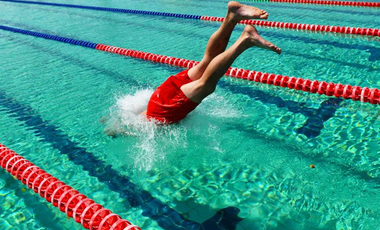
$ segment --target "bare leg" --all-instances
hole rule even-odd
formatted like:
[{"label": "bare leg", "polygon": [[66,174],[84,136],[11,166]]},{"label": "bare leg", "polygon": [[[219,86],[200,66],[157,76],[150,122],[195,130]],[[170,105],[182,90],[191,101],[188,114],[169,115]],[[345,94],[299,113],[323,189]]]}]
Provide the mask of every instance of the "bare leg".
[{"label": "bare leg", "polygon": [[213,93],[219,80],[225,73],[235,60],[242,52],[251,47],[254,46],[266,49],[271,50],[279,54],[281,53],[281,49],[269,42],[262,38],[258,33],[254,26],[247,25],[242,34],[236,42],[229,48],[225,51],[214,58],[209,64],[200,79],[194,81],[182,86],[181,89],[188,98],[198,103],[200,103],[204,98]]},{"label": "bare leg", "polygon": [[[225,51],[226,47],[228,43],[232,32],[237,23],[242,20],[249,19],[268,19],[268,14],[266,11],[253,7],[241,4],[234,1],[228,2],[228,7],[226,16],[222,24],[219,28],[210,38],[208,42],[204,56],[200,63],[194,67],[191,68],[188,73],[189,77],[194,81],[199,80],[203,75],[206,69],[212,60],[220,54]],[[197,100],[197,98],[188,97],[199,103],[202,100]],[[145,110],[142,114],[145,116],[146,112]],[[187,92],[186,95],[190,95],[190,92]]]},{"label": "bare leg", "polygon": [[266,11],[253,7],[241,4],[234,1],[228,2],[228,7],[227,14],[222,24],[219,28],[210,38],[208,42],[204,56],[201,62],[196,66],[190,69],[188,73],[189,77],[193,80],[199,79],[203,74],[209,64],[214,58],[225,50],[230,38],[232,32],[237,23],[241,20],[248,19],[267,19],[268,15]]}]

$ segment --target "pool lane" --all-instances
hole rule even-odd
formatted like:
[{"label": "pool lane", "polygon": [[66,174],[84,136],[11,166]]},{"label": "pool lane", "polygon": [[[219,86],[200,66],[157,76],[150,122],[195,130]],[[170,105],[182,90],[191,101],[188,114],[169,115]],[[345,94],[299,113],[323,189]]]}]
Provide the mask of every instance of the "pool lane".
[{"label": "pool lane", "polygon": [[[279,75],[265,73],[252,71],[254,75],[254,80],[245,74],[244,77],[242,73],[250,70],[239,69],[234,72],[237,68],[231,68],[227,71],[226,75],[233,77],[241,78],[247,80],[259,82],[267,84],[291,88],[289,89],[301,90],[313,93],[324,94],[329,96],[342,97],[346,99],[350,99],[373,104],[379,104],[379,89],[374,88],[370,89],[366,87],[363,88],[356,86],[338,84],[330,82],[329,83],[316,81],[311,82],[311,80],[298,78]],[[141,59],[183,67],[191,67],[197,64],[197,62],[189,60],[171,57],[138,51],[124,49],[121,51],[122,48],[116,47],[74,39],[48,34],[26,30],[5,26],[0,26],[0,29],[7,31],[43,38],[85,47],[123,55]],[[259,80],[255,79],[257,74],[259,74]],[[271,75],[273,78],[271,84],[270,82]],[[265,80],[260,76],[266,76]],[[180,64],[182,60],[184,64]],[[170,60],[166,61],[167,57]],[[173,63],[171,59],[175,60]],[[165,58],[164,62],[162,58]],[[239,71],[241,71],[239,76]]]},{"label": "pool lane", "polygon": [[[344,6],[345,10],[341,10],[327,6],[309,6],[282,4],[276,4],[265,2],[245,2],[245,4],[252,5],[269,10],[272,18],[276,21],[303,22],[307,24],[330,24],[332,23],[341,26],[363,27],[363,22],[367,19],[364,27],[373,27],[378,25],[372,21],[376,19],[378,9],[368,9],[359,8],[349,9]],[[110,4],[98,2],[96,6],[87,5],[89,2],[74,2],[77,3],[82,3],[83,5],[66,4],[65,2],[39,1],[29,1],[3,0],[15,3],[32,4],[37,4],[49,6],[68,7],[73,8],[77,7],[92,10],[102,10],[120,13],[127,13],[123,11],[125,7],[133,8],[138,7],[137,11],[141,13],[148,12],[153,8],[157,11],[173,12],[177,12],[181,15],[188,14],[196,14],[209,15],[209,11],[197,9],[206,9],[211,7],[214,11],[212,16],[224,16],[226,6],[228,1],[198,1],[196,3],[182,2],[170,2],[166,1],[163,3],[164,7],[161,5],[155,7],[151,2],[143,1],[139,1],[135,3],[131,2],[113,2]],[[173,16],[169,12],[167,16]],[[319,14],[314,14],[316,10]],[[365,17],[364,20],[360,17]],[[138,12],[132,11],[134,13]]]},{"label": "pool lane", "polygon": [[[294,113],[300,113],[307,117],[307,122],[296,132],[303,134],[308,137],[311,138],[317,137],[320,133],[324,126],[324,122],[328,121],[334,115],[335,111],[339,108],[339,104],[336,106],[326,106],[330,100],[327,101],[327,103],[322,103],[320,108],[313,109],[305,107],[304,103],[290,102],[284,102],[281,98],[273,99],[273,97],[276,98],[276,96],[271,96],[272,99],[268,100],[267,99],[268,95],[260,96],[257,99],[263,102],[276,105],[280,108],[286,108],[290,111]],[[236,92],[248,95],[250,93],[243,90],[235,90]],[[89,63],[84,63],[84,66],[89,66],[89,68],[93,68],[98,69],[98,66],[89,65]],[[255,92],[250,92],[252,93],[251,97],[258,94]],[[44,47],[38,48],[47,51],[48,49]],[[99,73],[100,72],[108,71],[103,69],[99,69]],[[124,76],[119,76],[116,78],[122,79]],[[233,90],[230,85],[227,90]],[[136,82],[131,82],[134,84],[139,84]],[[266,93],[260,92],[261,95]],[[339,101],[331,100],[335,102],[339,102]],[[49,31],[45,31],[49,33]],[[80,61],[81,63],[84,61]],[[329,114],[326,116],[324,115]]]},{"label": "pool lane", "polygon": [[[280,97],[272,95],[260,90],[241,84],[232,84],[227,80],[222,80],[219,84],[220,87],[237,94],[242,94],[248,96],[253,100],[257,100],[263,103],[276,105],[279,108],[284,108],[293,113],[299,113],[306,117],[307,121],[296,132],[301,133],[311,138],[314,138],[318,136],[321,131],[324,127],[324,123],[333,117],[337,109],[339,109],[343,100],[339,98],[330,98],[322,102],[318,108],[308,108],[305,103],[288,100],[285,100]],[[119,81],[123,80],[128,82],[128,84],[137,84],[139,83],[127,76],[118,74],[111,71],[83,61],[78,59],[72,58],[55,51],[42,46],[30,43],[24,43],[20,40],[15,42],[21,43],[50,54],[54,56],[58,56],[71,63],[84,67],[97,70],[100,73],[105,73]],[[364,180],[373,181],[375,178],[370,177],[365,173],[358,173],[352,172],[358,175]]]},{"label": "pool lane", "polygon": [[[307,108],[303,105],[294,106],[295,103],[287,103],[279,97],[269,97],[263,92],[253,91],[249,92],[239,91],[237,87],[233,87],[235,93],[240,93],[244,92],[244,94],[249,96],[252,98],[257,98],[265,103],[275,104],[279,107],[287,107],[289,111],[296,113],[300,113],[308,117],[307,122],[300,128],[297,131],[298,134],[303,134],[309,138],[314,138],[318,136],[324,127],[323,123],[335,115],[335,111],[339,108],[339,104],[344,100],[342,99],[329,99],[325,102],[321,103],[321,107],[316,110]],[[95,43],[87,42],[82,40],[70,39],[63,37],[46,34],[30,31],[28,31],[2,26],[3,29],[25,34],[58,41],[67,43],[86,47],[94,49],[98,45]],[[219,85],[225,88],[227,83],[220,83]],[[269,98],[275,99],[273,100],[266,100]],[[296,107],[304,109],[293,109]],[[230,85],[230,91],[232,86]]]},{"label": "pool lane", "polygon": [[[273,38],[290,41],[299,41],[306,44],[319,45],[326,45],[339,48],[353,50],[361,50],[370,53],[369,61],[374,62],[380,60],[380,47],[363,44],[355,44],[344,42],[344,40],[337,41],[331,40],[323,40],[316,38],[312,38],[299,33],[295,34],[295,35],[287,33],[287,34],[282,33],[283,30],[264,30],[259,33],[268,38]],[[208,41],[209,37],[194,31],[179,31],[178,29],[157,25],[153,27],[138,21],[132,21],[127,23],[128,25],[132,25],[134,28],[138,27],[144,29],[154,30],[154,31],[167,33],[168,35],[175,34],[187,38],[191,36]],[[349,66],[365,70],[373,71],[373,67],[357,63],[350,62],[343,60],[339,60],[336,58],[332,59],[325,57],[317,57],[298,50],[289,50],[285,52],[296,57],[302,56],[306,59],[313,59],[319,61],[327,60],[331,62],[339,63],[340,65]],[[119,20],[114,18],[98,16],[89,14],[83,14],[72,11],[67,12],[63,10],[49,9],[43,7],[39,7],[38,10],[49,12],[61,13],[66,15],[83,17],[87,19],[90,18],[102,21],[106,21],[122,25],[126,25],[126,20]],[[7,24],[11,24],[30,29],[30,27],[24,24],[18,24],[4,19],[0,19],[0,22]],[[217,29],[220,25],[209,23],[205,23],[205,26]],[[171,19],[163,17],[161,19],[169,23]],[[178,20],[178,22],[183,22],[184,24],[188,24],[192,22]],[[235,29],[242,32],[242,27],[240,27]]]},{"label": "pool lane", "polygon": [[[271,27],[291,29],[303,32],[308,31],[317,31],[326,32],[331,35],[331,32],[341,34],[349,34],[366,36],[375,37],[380,37],[380,30],[377,28],[356,28],[356,27],[320,25],[298,23],[282,22],[269,21],[257,20],[243,20],[238,23],[241,24],[258,25]],[[170,17],[188,19],[198,20],[213,21],[217,21],[221,22],[225,19],[222,17],[213,17],[207,16],[186,14],[178,13],[174,13],[151,11],[138,10],[128,9],[112,8],[106,7],[88,6],[82,5],[64,4],[45,2],[24,1],[18,0],[2,0],[0,1],[9,2],[31,4],[54,6],[63,7],[85,9],[111,12],[133,14],[137,14]]]},{"label": "pool lane", "polygon": [[[273,58],[273,68],[268,65],[264,66],[256,61],[253,62],[248,58],[255,53],[250,51],[236,61],[241,65],[245,66],[250,62],[258,68],[267,72],[273,69],[279,72],[295,76],[307,76],[313,79],[327,80],[332,78],[337,81],[347,84],[353,84],[371,87],[377,87],[376,80],[376,65],[380,58],[380,50],[373,42],[367,42],[356,39],[352,39],[348,40],[337,37],[330,39],[324,39],[322,34],[297,34],[282,30],[266,30],[264,27],[260,34],[268,37],[283,46],[285,51],[281,58],[273,57],[263,52],[262,53],[264,59]],[[205,35],[212,28],[217,28],[219,24],[204,22],[192,26],[197,30],[185,29],[195,23],[190,20],[172,20],[163,17],[158,20],[170,24],[166,27],[157,22],[155,26],[152,26],[153,18],[131,16],[137,20],[124,20],[120,14],[111,14],[110,17],[102,17],[103,13],[94,14],[88,11],[72,10],[67,10],[51,7],[51,8],[40,6],[41,7],[33,8],[32,15],[34,11],[44,11],[45,15],[52,11],[58,19],[67,15],[71,18],[74,17],[80,19],[77,17],[89,18],[85,23],[89,28],[94,26],[88,22],[92,21],[96,24],[98,22],[104,21],[109,24],[118,24],[114,31],[111,30],[98,35],[103,40],[121,46],[126,43],[131,45],[133,48],[138,49],[148,47],[143,41],[148,38],[144,34],[130,31],[130,36],[122,33],[125,30],[129,30],[134,27],[143,32],[148,29],[157,34],[164,33],[158,40],[162,40],[165,34],[167,40],[176,40],[175,44],[169,45],[167,51],[163,51],[155,41],[150,42],[151,44],[147,50],[173,55],[180,53],[182,57],[192,58],[200,56],[205,44],[209,37]],[[202,38],[201,42],[194,42],[194,51],[186,50],[178,47],[185,45],[183,41],[192,42],[198,38]],[[300,65],[307,66],[315,65],[319,68],[310,68],[310,71],[305,71],[306,68],[301,68],[293,69],[293,65]],[[136,41],[136,46],[130,37],[141,34],[141,41]],[[75,22],[73,25],[73,33],[85,35],[89,31],[75,31]],[[71,35],[68,27],[61,30],[60,35],[68,34]],[[47,22],[46,28],[52,29],[53,22]],[[18,5],[14,10],[18,8],[27,10],[24,5]],[[87,35],[87,39],[95,41],[95,37]],[[339,55],[333,55],[334,51],[342,50]],[[39,26],[38,30],[43,32],[45,27]],[[308,46],[312,52],[303,52]],[[103,30],[104,28],[97,27],[96,30]],[[241,27],[237,27],[236,30],[241,30]],[[364,71],[369,74],[363,75]],[[322,52],[315,52],[320,49]],[[36,24],[32,20],[31,24]],[[294,48],[299,46],[299,50]],[[98,20],[89,20],[93,18]],[[3,19],[4,23],[8,21]],[[26,29],[27,27],[19,25]]]}]

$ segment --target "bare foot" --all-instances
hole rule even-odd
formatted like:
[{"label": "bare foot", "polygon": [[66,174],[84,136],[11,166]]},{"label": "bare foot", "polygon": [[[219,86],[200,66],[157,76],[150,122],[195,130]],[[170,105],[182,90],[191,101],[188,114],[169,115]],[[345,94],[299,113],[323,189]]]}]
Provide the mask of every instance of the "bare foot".
[{"label": "bare foot", "polygon": [[281,54],[281,49],[270,42],[267,41],[259,35],[255,27],[251,25],[247,25],[244,30],[242,34],[242,36],[247,38],[247,40],[250,44],[250,46],[255,46],[266,49],[271,50],[279,54]]},{"label": "bare foot", "polygon": [[265,11],[258,8],[252,7],[253,6],[244,5],[234,1],[230,1],[228,4],[228,8],[227,15],[228,18],[235,22],[239,22],[240,20],[251,19],[267,19],[269,14]]},{"label": "bare foot", "polygon": [[140,114],[146,117],[147,110],[145,110]]}]

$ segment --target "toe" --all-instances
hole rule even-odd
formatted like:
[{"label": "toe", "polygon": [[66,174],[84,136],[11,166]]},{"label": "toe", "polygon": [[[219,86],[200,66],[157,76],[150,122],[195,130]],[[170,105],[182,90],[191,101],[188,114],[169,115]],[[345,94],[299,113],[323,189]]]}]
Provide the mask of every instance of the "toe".
[{"label": "toe", "polygon": [[281,49],[277,47],[276,46],[274,51],[279,54],[281,54]]},{"label": "toe", "polygon": [[281,54],[281,49],[276,46],[272,44],[268,47],[271,49],[271,50],[279,54]]},{"label": "toe", "polygon": [[260,15],[260,18],[263,19],[267,19],[269,15],[266,11],[265,13]]}]

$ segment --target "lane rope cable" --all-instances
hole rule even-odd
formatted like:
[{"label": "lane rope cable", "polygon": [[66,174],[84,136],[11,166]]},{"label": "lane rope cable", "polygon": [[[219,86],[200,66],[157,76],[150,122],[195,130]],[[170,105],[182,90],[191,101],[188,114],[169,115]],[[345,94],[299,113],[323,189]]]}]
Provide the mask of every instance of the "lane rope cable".
[{"label": "lane rope cable", "polygon": [[81,224],[84,228],[92,230],[142,230],[137,226],[132,224],[128,221],[123,219],[118,215],[105,208],[91,199],[80,193],[56,178],[49,174],[21,156],[0,143],[0,164],[2,168],[19,180],[24,184],[56,207],[62,212],[66,213],[67,216],[74,219],[77,223]]},{"label": "lane rope cable", "polygon": [[[291,29],[299,31],[306,31],[335,33],[368,36],[380,37],[380,29],[376,28],[368,28],[336,26],[322,25],[308,24],[296,23],[284,22],[280,22],[261,20],[243,20],[238,23],[241,24],[246,24],[276,28]],[[26,1],[16,0],[0,0],[4,2],[9,2],[31,4],[54,6],[62,7],[75,8],[85,9],[92,10],[114,12],[121,13],[136,14],[158,16],[171,17],[189,19],[208,21],[224,22],[224,18],[220,17],[206,16],[161,12],[139,10],[123,9],[103,7],[89,6],[66,4],[43,2]]]},{"label": "lane rope cable", "polygon": [[[300,90],[306,92],[322,94],[329,96],[341,97],[345,99],[350,99],[356,101],[367,102],[373,104],[380,104],[380,89],[347,85],[338,84],[330,82],[320,81],[293,77],[285,76],[279,74],[267,73],[239,68],[230,67],[225,75],[232,77],[250,81],[258,82],[270,85],[273,85],[296,90]],[[153,62],[166,64],[179,67],[190,68],[200,63],[197,61],[190,60],[145,52],[128,49],[74,39],[26,30],[10,27],[0,25],[0,29],[7,31],[38,37],[62,42],[94,49],[139,59],[148,60]]]}]

